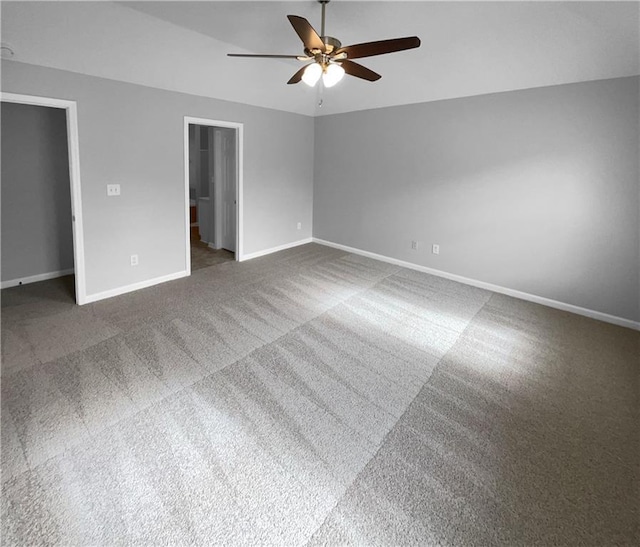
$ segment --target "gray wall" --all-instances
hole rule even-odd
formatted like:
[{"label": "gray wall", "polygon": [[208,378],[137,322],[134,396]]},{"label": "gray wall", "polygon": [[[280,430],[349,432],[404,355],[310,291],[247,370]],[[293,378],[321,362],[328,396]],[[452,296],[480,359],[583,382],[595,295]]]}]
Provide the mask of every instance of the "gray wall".
[{"label": "gray wall", "polygon": [[70,269],[74,266],[66,118],[65,110],[9,103],[2,103],[1,110],[1,245],[1,280],[6,281]]},{"label": "gray wall", "polygon": [[[314,236],[320,238],[505,287],[629,319],[640,321],[639,302],[639,82],[637,77],[558,86],[398,107],[316,118],[315,131]],[[431,254],[432,243],[440,244],[440,256]],[[411,251],[411,239],[419,242],[418,251]]]},{"label": "gray wall", "polygon": [[[184,136],[183,117],[188,116],[244,123],[244,253],[250,253],[296,241],[311,236],[313,180],[313,118],[229,102],[156,89],[10,61],[2,61],[2,91],[52,97],[78,101],[81,185],[84,222],[87,291],[89,295],[184,271],[185,267],[185,227],[183,143]],[[106,198],[107,183],[121,183],[121,197]],[[139,254],[140,266],[130,267],[130,254]],[[302,223],[302,230],[296,230],[297,221]]]}]

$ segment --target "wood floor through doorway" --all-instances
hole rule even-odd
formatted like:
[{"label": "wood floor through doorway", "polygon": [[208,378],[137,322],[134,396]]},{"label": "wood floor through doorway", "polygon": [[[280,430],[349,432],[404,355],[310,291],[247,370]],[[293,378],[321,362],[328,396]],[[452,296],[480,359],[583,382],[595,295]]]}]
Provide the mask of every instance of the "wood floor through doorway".
[{"label": "wood floor through doorway", "polygon": [[231,252],[225,249],[216,250],[211,248],[205,243],[201,241],[191,241],[191,270],[195,271],[229,261],[234,261],[234,253]]}]

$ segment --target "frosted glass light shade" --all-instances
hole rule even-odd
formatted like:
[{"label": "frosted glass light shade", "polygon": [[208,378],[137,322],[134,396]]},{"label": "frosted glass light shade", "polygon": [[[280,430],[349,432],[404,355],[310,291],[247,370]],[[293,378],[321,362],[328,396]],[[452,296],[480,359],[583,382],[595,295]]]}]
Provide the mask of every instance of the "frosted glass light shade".
[{"label": "frosted glass light shade", "polygon": [[312,87],[317,83],[322,74],[322,67],[317,63],[313,63],[308,66],[303,73],[302,77],[302,81],[306,84]]},{"label": "frosted glass light shade", "polygon": [[333,63],[330,63],[322,75],[325,87],[329,88],[333,86],[339,82],[343,78],[345,71],[341,65]]}]

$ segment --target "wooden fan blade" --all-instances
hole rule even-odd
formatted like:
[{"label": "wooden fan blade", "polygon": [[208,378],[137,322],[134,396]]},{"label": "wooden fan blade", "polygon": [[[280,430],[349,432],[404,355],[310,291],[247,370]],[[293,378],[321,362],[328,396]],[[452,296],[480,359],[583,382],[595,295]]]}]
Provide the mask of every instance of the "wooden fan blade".
[{"label": "wooden fan blade", "polygon": [[378,55],[415,48],[419,47],[421,43],[419,37],[409,37],[385,40],[358,44],[343,47],[336,50],[335,55],[342,53],[346,53],[349,59],[368,57]]},{"label": "wooden fan blade", "polygon": [[305,65],[294,74],[287,83],[288,84],[295,84],[301,81],[302,77],[303,74],[308,65]]},{"label": "wooden fan blade", "polygon": [[275,55],[269,54],[236,54],[230,53],[226,56],[234,57],[238,57],[261,58],[287,58],[296,59],[300,56],[296,55],[283,55],[273,54]]},{"label": "wooden fan blade", "polygon": [[296,32],[302,41],[306,49],[310,51],[315,49],[325,53],[326,47],[324,43],[313,27],[311,25],[305,18],[293,15],[287,15],[287,17]]},{"label": "wooden fan blade", "polygon": [[357,63],[348,60],[344,60],[339,63],[344,69],[346,74],[370,81],[376,81],[380,79],[381,75]]}]

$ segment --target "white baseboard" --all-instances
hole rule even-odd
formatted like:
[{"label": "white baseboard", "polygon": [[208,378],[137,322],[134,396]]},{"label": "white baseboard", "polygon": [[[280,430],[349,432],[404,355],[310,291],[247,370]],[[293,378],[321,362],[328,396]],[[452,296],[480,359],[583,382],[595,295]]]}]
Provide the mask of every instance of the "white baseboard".
[{"label": "white baseboard", "polygon": [[215,244],[216,243],[204,241],[205,240],[201,239],[200,242],[206,245],[207,245],[207,247],[215,251],[219,250],[222,248],[220,247],[216,247]]},{"label": "white baseboard", "polygon": [[146,288],[162,283],[178,279],[189,276],[187,271],[176,272],[176,273],[163,276],[144,281],[98,293],[91,294],[87,295],[85,301],[82,303],[90,303],[105,299]]},{"label": "white baseboard", "polygon": [[555,308],[609,323],[636,330],[640,330],[640,322],[627,319],[543,297],[477,280],[393,258],[371,252],[316,238],[312,238],[313,242],[385,262],[426,273],[483,289]]},{"label": "white baseboard", "polygon": [[30,276],[0,282],[0,288],[2,289],[22,285],[53,279],[64,276],[69,275],[74,273],[74,268],[64,270],[51,272]]},{"label": "white baseboard", "polygon": [[289,243],[267,249],[259,251],[253,253],[245,254],[239,258],[239,261],[243,261],[267,255],[276,252],[284,250],[298,246],[310,243],[314,240],[310,237],[304,239]]}]

